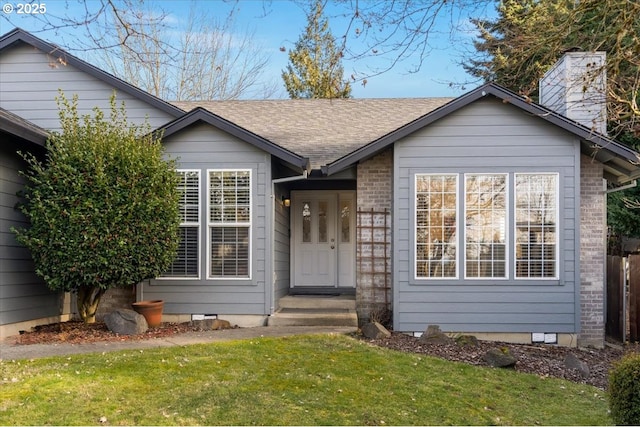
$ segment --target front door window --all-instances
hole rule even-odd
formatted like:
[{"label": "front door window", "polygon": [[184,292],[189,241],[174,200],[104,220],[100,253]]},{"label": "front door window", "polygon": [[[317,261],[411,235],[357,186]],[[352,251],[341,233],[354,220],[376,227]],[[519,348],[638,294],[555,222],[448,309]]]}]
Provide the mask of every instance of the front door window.
[{"label": "front door window", "polygon": [[325,199],[318,202],[318,242],[322,243],[326,243],[328,240],[328,235],[327,231],[328,223],[327,213],[328,203]]},{"label": "front door window", "polygon": [[303,202],[302,217],[302,241],[305,243],[311,243],[311,230],[312,222],[311,203],[308,201]]},{"label": "front door window", "polygon": [[352,200],[350,199],[340,199],[340,243],[350,243],[351,239],[351,220],[352,210],[351,206]]}]

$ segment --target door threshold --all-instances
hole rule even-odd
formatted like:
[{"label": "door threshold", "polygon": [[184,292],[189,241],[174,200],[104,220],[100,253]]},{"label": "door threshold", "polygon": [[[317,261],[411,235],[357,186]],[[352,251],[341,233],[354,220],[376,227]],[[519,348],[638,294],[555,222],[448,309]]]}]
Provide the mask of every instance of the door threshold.
[{"label": "door threshold", "polygon": [[332,288],[324,287],[294,287],[290,288],[289,295],[319,295],[328,296],[351,295],[355,295],[355,288],[340,288],[330,287]]}]

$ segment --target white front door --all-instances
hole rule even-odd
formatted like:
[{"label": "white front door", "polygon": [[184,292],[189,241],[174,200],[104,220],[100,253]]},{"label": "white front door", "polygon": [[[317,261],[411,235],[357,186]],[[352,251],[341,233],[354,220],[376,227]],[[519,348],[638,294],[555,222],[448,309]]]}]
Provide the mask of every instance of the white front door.
[{"label": "white front door", "polygon": [[355,214],[354,210],[355,192],[315,191],[295,191],[291,193],[292,201],[292,246],[291,250],[292,266],[292,287],[355,287]]}]

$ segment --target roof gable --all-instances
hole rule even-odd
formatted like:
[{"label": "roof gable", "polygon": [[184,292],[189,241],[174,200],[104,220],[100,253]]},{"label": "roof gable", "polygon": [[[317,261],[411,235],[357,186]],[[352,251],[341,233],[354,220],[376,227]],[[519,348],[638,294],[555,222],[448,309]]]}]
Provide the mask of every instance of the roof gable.
[{"label": "roof gable", "polygon": [[383,150],[402,138],[480,99],[491,96],[563,129],[576,136],[583,142],[581,148],[582,152],[603,163],[610,176],[620,183],[640,177],[640,155],[633,150],[576,122],[516,94],[494,83],[488,83],[455,99],[448,103],[363,146],[323,167],[323,172],[328,175],[336,173]]},{"label": "roof gable", "polygon": [[307,170],[308,166],[308,159],[284,148],[219,116],[214,114],[203,108],[198,107],[192,110],[181,117],[159,128],[156,132],[162,132],[163,138],[173,135],[194,124],[200,122],[208,124],[228,133],[272,155],[281,160],[302,170]]},{"label": "roof gable", "polygon": [[174,117],[178,117],[184,113],[181,109],[134,86],[72,55],[55,45],[47,42],[19,28],[15,29],[1,36],[0,37],[0,53],[6,49],[8,49],[17,44],[22,43],[29,45],[64,63],[68,64],[112,86],[117,89],[154,107]]}]

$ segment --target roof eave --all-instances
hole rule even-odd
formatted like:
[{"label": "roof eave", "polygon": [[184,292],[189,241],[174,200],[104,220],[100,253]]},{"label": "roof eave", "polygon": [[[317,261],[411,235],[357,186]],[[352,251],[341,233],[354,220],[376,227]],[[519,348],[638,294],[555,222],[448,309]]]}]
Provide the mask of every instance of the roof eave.
[{"label": "roof eave", "polygon": [[0,52],[5,49],[19,42],[27,44],[36,48],[57,59],[61,59],[66,63],[97,78],[105,82],[119,90],[143,101],[174,117],[178,117],[185,112],[177,107],[116,77],[94,66],[54,45],[47,42],[19,28],[16,28],[11,31],[1,36],[0,37]]},{"label": "roof eave", "polygon": [[327,175],[331,175],[339,172],[362,160],[383,150],[402,138],[444,117],[454,111],[486,95],[480,90],[488,84],[479,88],[449,102],[397,129],[385,135],[325,166],[323,168]]},{"label": "roof eave", "polygon": [[0,131],[7,133],[28,142],[39,146],[44,147],[49,136],[48,132],[25,120],[16,116],[5,110],[0,109]]},{"label": "roof eave", "polygon": [[157,129],[155,133],[162,133],[163,138],[170,136],[189,126],[198,122],[203,122],[211,125],[240,139],[299,169],[301,171],[308,170],[309,166],[309,159],[298,155],[264,138],[241,127],[201,107],[198,107],[169,123]]},{"label": "roof eave", "polygon": [[618,182],[629,181],[639,177],[640,154],[629,148],[553,111],[532,102],[494,83],[488,83],[469,92],[401,127],[323,167],[323,173],[330,176],[348,167],[381,151],[406,136],[481,98],[491,95],[505,102],[514,105],[527,112],[543,119],[577,136],[583,141],[596,145],[598,150],[605,150],[615,156],[628,162],[631,167],[631,173],[619,176]]}]

